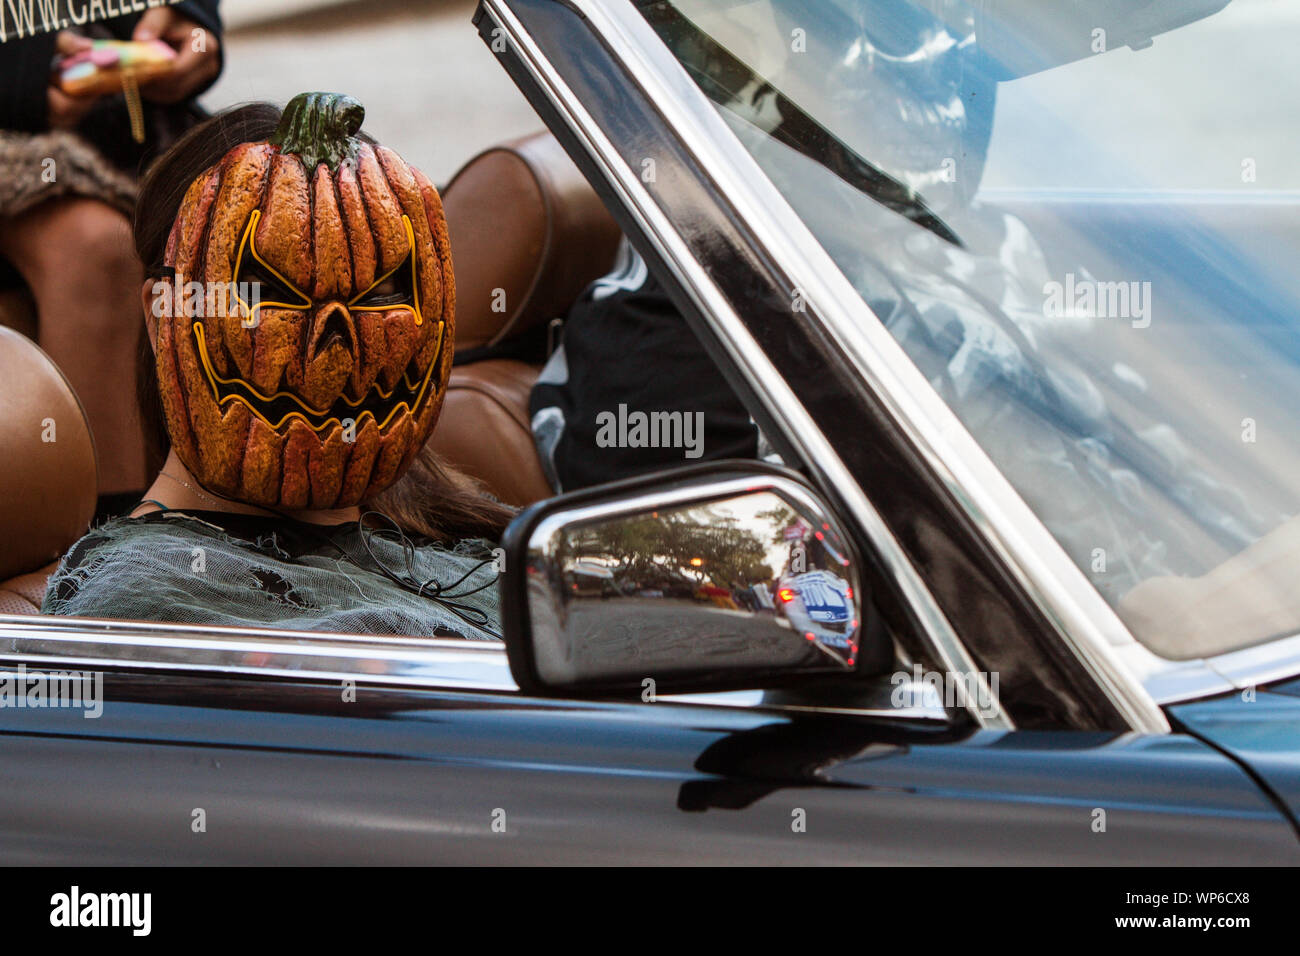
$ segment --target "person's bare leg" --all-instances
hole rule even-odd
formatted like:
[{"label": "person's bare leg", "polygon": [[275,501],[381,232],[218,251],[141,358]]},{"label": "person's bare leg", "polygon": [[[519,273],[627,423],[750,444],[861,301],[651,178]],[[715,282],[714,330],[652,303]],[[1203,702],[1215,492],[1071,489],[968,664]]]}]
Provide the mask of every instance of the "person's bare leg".
[{"label": "person's bare leg", "polygon": [[98,453],[100,494],[136,491],[147,485],[143,436],[138,414],[135,384],[141,267],[134,254],[129,220],[123,213],[97,200],[75,197],[49,201],[23,215],[0,221],[0,251],[21,273],[33,292],[38,312],[39,342],[68,378],[86,410]]}]

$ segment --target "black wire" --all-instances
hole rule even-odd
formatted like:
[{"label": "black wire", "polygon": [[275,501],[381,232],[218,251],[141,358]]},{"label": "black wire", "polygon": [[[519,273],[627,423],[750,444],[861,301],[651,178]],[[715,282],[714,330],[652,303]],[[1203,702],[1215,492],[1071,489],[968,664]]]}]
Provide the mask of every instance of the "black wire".
[{"label": "black wire", "polygon": [[[362,514],[358,521],[359,535],[371,559],[385,576],[408,591],[436,602],[463,620],[501,639],[499,635],[488,626],[489,618],[485,612],[471,605],[461,603],[459,599],[481,591],[496,581],[490,581],[475,589],[459,593],[448,593],[492,560],[487,558],[468,570],[459,578],[447,585],[440,584],[434,577],[419,583],[414,573],[415,546],[392,518],[381,512],[369,511]],[[374,551],[371,545],[372,538],[378,536],[382,540],[393,540],[384,536],[387,529],[366,528],[365,521],[372,516],[383,519],[392,525],[391,531],[401,542],[406,571],[405,578],[391,570]],[[334,544],[342,553],[342,548]]]},{"label": "black wire", "polygon": [[[498,640],[503,640],[503,636],[490,626],[490,617],[481,609],[458,600],[483,590],[496,583],[496,577],[475,589],[458,593],[448,593],[485,565],[492,563],[494,559],[486,559],[473,566],[459,578],[447,585],[440,584],[434,577],[422,582],[417,579],[415,565],[416,546],[392,517],[377,511],[367,511],[360,515],[357,523],[359,536],[375,568],[389,580],[404,590],[434,602],[467,624],[485,632]],[[309,522],[303,522],[284,512],[271,508],[264,508],[268,511],[306,529],[335,550],[347,561],[360,570],[371,571],[331,537]],[[405,576],[394,571],[374,552],[370,541],[375,536],[392,543],[400,543],[405,567]],[[372,516],[388,522],[391,528],[370,528],[364,522]]]}]

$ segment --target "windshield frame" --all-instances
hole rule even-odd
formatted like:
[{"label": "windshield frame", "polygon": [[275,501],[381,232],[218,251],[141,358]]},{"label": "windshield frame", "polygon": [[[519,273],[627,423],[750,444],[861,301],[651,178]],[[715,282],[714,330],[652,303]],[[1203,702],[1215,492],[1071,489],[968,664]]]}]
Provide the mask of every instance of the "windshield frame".
[{"label": "windshield frame", "polygon": [[[560,70],[529,31],[539,26],[549,49],[577,59],[583,72],[576,85],[581,86],[598,67],[581,55],[597,48],[623,80],[632,67],[615,54],[599,28],[583,39],[585,48],[576,52],[575,23],[582,29],[595,26],[569,5],[533,0],[482,0],[475,20],[486,43],[505,40],[503,63],[634,242],[643,237],[651,246],[638,245],[638,250],[662,275],[666,284],[689,301],[674,298],[689,320],[714,323],[715,340],[695,325],[707,348],[716,344],[715,360],[722,371],[736,374],[732,382],[787,462],[812,462],[809,468],[846,523],[858,530],[869,528],[874,560],[903,598],[910,625],[929,659],[948,671],[982,677],[962,641],[883,520],[855,482],[822,431],[747,328],[718,282],[719,271],[736,272],[723,280],[744,283],[743,269],[728,270],[725,260],[707,265],[695,257],[689,242],[647,190],[640,159],[634,164],[624,152],[646,147],[648,142],[613,144],[602,123],[614,116],[645,136],[647,128],[635,124],[649,116],[631,114],[608,96],[604,77],[596,100],[584,99],[568,84],[573,75]],[[977,727],[1008,730],[1016,726],[995,696],[993,714],[982,712],[972,696],[963,708]],[[681,149],[659,154],[660,174],[668,180],[670,164],[682,159]],[[657,127],[651,137],[655,147],[667,144]],[[710,239],[720,248],[720,236],[710,230]],[[748,285],[746,295],[758,295],[756,287]],[[739,243],[734,229],[727,239]]]},{"label": "windshield frame", "polygon": [[1161,657],[1139,642],[910,360],[736,136],[684,68],[630,3],[593,4],[588,0],[572,0],[604,38],[635,61],[634,74],[693,151],[702,168],[730,198],[759,243],[789,272],[828,334],[854,362],[859,374],[883,403],[1027,597],[1053,627],[1060,641],[1126,709],[1135,727],[1155,718],[1156,705],[1221,694],[1300,673],[1300,635],[1283,637],[1221,655],[1177,661]]},{"label": "windshield frame", "polygon": [[[792,297],[807,301],[780,257],[754,234],[752,207],[736,208],[747,188],[724,188],[736,180],[735,168],[705,152],[732,139],[719,115],[633,7],[526,0],[482,0],[476,21],[486,42],[498,42],[503,63],[665,285],[694,330],[789,464],[804,468],[870,554],[880,589],[907,655],[947,673],[986,677],[975,661],[1001,677],[1007,725],[1169,733],[1164,713],[1132,674],[1110,656],[1104,678],[1062,642],[1050,620],[1030,604],[914,446],[905,440],[880,395],[833,343],[814,307],[792,309]],[[870,475],[874,501],[863,492],[866,476]],[[658,176],[641,175],[652,159]],[[778,193],[774,203],[794,217]]]}]

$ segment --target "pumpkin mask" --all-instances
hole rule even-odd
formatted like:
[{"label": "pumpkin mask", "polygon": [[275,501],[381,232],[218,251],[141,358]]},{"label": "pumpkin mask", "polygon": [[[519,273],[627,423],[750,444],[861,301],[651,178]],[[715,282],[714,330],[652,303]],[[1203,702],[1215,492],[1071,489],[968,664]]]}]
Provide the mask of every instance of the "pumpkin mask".
[{"label": "pumpkin mask", "polygon": [[[350,507],[397,481],[426,440],[439,415],[452,360],[455,292],[448,236],[440,198],[430,181],[392,151],[357,138],[365,110],[356,100],[338,94],[306,93],[292,99],[270,141],[240,144],[194,180],[184,197],[167,243],[164,263],[174,271],[174,306],[159,321],[156,352],[159,389],[171,442],[184,465],[211,492],[256,505],[292,509]],[[181,295],[187,287],[205,294]]]}]

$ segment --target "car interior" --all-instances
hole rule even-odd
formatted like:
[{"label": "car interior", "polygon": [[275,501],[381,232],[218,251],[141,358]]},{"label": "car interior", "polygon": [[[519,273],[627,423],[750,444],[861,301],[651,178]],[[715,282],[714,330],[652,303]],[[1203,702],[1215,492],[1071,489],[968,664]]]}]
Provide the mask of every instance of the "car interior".
[{"label": "car interior", "polygon": [[[490,148],[469,160],[441,190],[451,239],[457,290],[455,362],[441,415],[430,442],[433,450],[507,504],[523,506],[553,494],[538,459],[530,429],[529,394],[545,357],[550,323],[565,312],[586,286],[611,268],[622,232],[550,132],[540,132]],[[63,552],[82,536],[95,513],[97,482],[93,444],[83,408],[62,372],[31,340],[36,320],[21,288],[0,294],[0,405],[13,411],[0,418],[0,444],[7,462],[0,481],[0,614],[38,614],[48,579]]]}]

